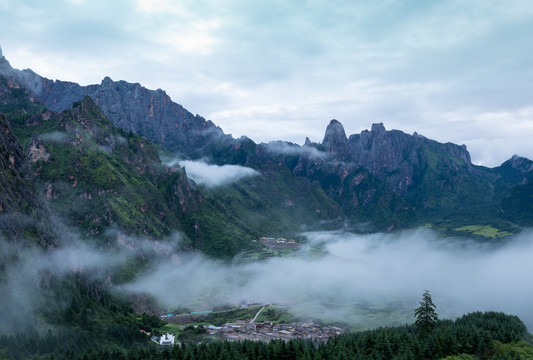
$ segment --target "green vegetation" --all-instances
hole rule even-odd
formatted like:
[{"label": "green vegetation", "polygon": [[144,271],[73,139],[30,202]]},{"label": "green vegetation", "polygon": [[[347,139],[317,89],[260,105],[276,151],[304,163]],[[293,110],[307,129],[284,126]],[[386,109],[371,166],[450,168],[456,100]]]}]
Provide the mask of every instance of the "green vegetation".
[{"label": "green vegetation", "polygon": [[[82,235],[104,243],[109,242],[108,231],[111,227],[127,234],[157,239],[166,238],[177,232],[183,234],[185,248],[196,248],[213,257],[230,259],[242,252],[249,252],[256,259],[272,256],[259,244],[254,242],[258,236],[292,235],[301,231],[303,225],[311,226],[322,221],[341,218],[341,210],[319,187],[304,178],[294,177],[287,167],[270,163],[257,165],[257,170],[266,174],[214,189],[193,187],[182,168],[171,172],[162,166],[157,147],[140,136],[116,129],[89,97],[73,104],[72,108],[56,114],[35,105],[20,93],[17,105],[1,108],[7,112],[18,141],[26,147],[35,146],[44,151],[49,157],[39,159],[32,164],[39,184],[46,192],[51,209],[68,225],[79,230]],[[15,112],[18,106],[33,110],[22,115]],[[248,143],[243,149],[249,152],[252,143]]]},{"label": "green vegetation", "polygon": [[156,179],[162,175],[160,162],[156,148],[140,136],[116,130],[90,98],[87,97],[59,115],[47,112],[27,113],[25,117],[18,117],[11,112],[10,117],[11,124],[20,143],[26,146],[37,146],[50,156],[46,158],[41,158],[34,163],[38,182],[47,189],[51,207],[68,225],[79,228],[84,235],[101,239],[105,237],[105,232],[112,224],[127,233],[159,238],[163,238],[180,229],[178,219],[180,215],[169,209],[166,200],[158,190]]},{"label": "green vegetation", "polygon": [[475,235],[479,235],[484,237],[493,239],[495,238],[499,238],[512,235],[513,233],[506,231],[498,229],[490,225],[469,225],[461,227],[453,229],[456,231],[463,232],[467,232]]},{"label": "green vegetation", "polygon": [[438,318],[436,311],[435,312],[436,307],[432,301],[430,293],[426,290],[423,296],[423,300],[419,302],[419,307],[415,309],[414,313],[416,317],[415,325],[419,334],[423,336],[429,335],[433,330],[436,325]]},{"label": "green vegetation", "polygon": [[[37,311],[38,321],[28,321],[22,333],[0,336],[0,353],[4,350],[6,359],[47,359],[58,354],[65,358],[74,357],[81,352],[89,353],[96,350],[121,353],[128,349],[139,346],[150,348],[150,341],[140,330],[153,331],[165,324],[157,317],[145,314],[139,315],[135,313],[126,301],[111,293],[104,279],[93,279],[82,272],[77,272],[64,277],[47,274],[43,275],[41,293],[35,295],[35,300],[39,305]],[[32,320],[32,314],[27,314],[28,319]]]},{"label": "green vegetation", "polygon": [[[111,347],[88,336],[84,342],[93,341],[91,346],[74,347],[74,340],[83,341],[76,332],[70,338],[50,332],[43,335],[32,333],[22,334],[16,338],[9,336],[0,336],[0,351],[8,359],[53,359],[57,360],[106,359],[124,359],[133,360],[156,359],[258,359],[294,359],[301,360],[324,359],[333,360],[356,359],[411,359],[415,360],[438,359],[472,360],[531,359],[533,352],[533,345],[524,325],[517,317],[494,312],[476,312],[464,316],[454,321],[446,320],[438,320],[429,336],[418,337],[415,325],[392,327],[341,335],[319,344],[305,340],[293,340],[286,342],[278,340],[267,343],[246,341],[242,342],[224,342],[220,341],[198,344],[193,342],[173,347],[161,347],[142,340],[148,338],[142,333],[139,342],[121,350],[120,347]],[[203,327],[190,326],[185,328],[181,335],[195,336],[206,331]],[[106,341],[121,341],[121,337],[115,338],[108,337]],[[122,333],[126,338],[129,333]]]},{"label": "green vegetation", "polygon": [[529,176],[529,180],[524,184],[512,188],[502,201],[500,207],[501,213],[503,218],[524,226],[531,226],[531,219],[533,219],[533,178],[530,171]]},{"label": "green vegetation", "polygon": [[278,323],[290,323],[296,321],[295,317],[289,313],[289,308],[285,307],[269,306],[263,310],[259,315],[256,320],[256,322],[272,321]]},{"label": "green vegetation", "polygon": [[203,321],[216,326],[220,326],[226,323],[232,322],[236,320],[243,320],[251,318],[257,313],[262,306],[254,306],[254,307],[234,309],[232,310],[217,312],[210,313],[206,315],[203,319]]}]

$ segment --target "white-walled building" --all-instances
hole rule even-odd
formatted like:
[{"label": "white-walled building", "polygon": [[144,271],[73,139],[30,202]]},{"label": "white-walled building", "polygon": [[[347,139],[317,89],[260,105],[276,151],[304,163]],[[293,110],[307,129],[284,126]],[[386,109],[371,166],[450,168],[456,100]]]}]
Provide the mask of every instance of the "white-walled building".
[{"label": "white-walled building", "polygon": [[166,334],[161,336],[159,344],[162,345],[174,345],[175,343],[175,336],[168,333]]}]

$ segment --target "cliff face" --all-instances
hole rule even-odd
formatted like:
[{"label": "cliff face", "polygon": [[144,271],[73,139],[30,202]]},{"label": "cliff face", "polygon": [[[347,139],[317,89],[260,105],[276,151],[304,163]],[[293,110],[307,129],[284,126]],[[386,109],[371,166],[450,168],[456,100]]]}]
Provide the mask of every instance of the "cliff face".
[{"label": "cliff face", "polygon": [[[319,145],[308,142],[302,147],[302,153],[293,171],[295,175],[304,176],[319,182],[329,196],[339,203],[346,213],[357,219],[376,219],[387,227],[414,220],[421,211],[439,211],[443,208],[447,211],[454,207],[463,206],[458,199],[467,199],[472,206],[494,206],[490,182],[496,177],[487,169],[473,166],[466,147],[448,143],[444,144],[433,141],[417,134],[410,135],[398,130],[387,131],[381,123],[372,125],[371,129],[346,137],[343,127],[338,121],[332,120],[326,130],[323,142]],[[303,149],[323,150],[323,156],[317,155],[318,151],[310,152]]]},{"label": "cliff face", "polygon": [[335,160],[340,161],[352,160],[353,156],[349,142],[346,136],[345,131],[341,123],[336,120],[331,120],[331,121],[326,130],[324,138],[322,142],[322,146],[331,158]]},{"label": "cliff face", "polygon": [[35,177],[31,166],[25,153],[13,134],[7,120],[4,115],[0,114],[0,235],[4,236],[11,241],[17,242],[22,240],[36,243],[44,247],[52,247],[54,243],[54,227],[50,220],[50,216],[42,195],[35,184]]},{"label": "cliff face", "polygon": [[[309,161],[309,155],[303,153],[296,171],[302,176],[313,170],[309,167],[315,166],[328,167],[333,163],[343,162],[342,171],[346,173],[358,168],[362,168],[366,170],[373,176],[388,183],[395,193],[406,193],[415,180],[414,178],[422,169],[435,166],[437,162],[442,162],[446,165],[457,170],[461,166],[471,170],[470,156],[465,146],[459,146],[451,143],[443,144],[430,140],[417,134],[409,135],[397,130],[387,131],[382,123],[373,124],[370,131],[365,130],[358,134],[346,137],[342,124],[333,119],[326,130],[323,142],[319,145],[325,151],[326,157],[315,161]],[[305,147],[314,146],[310,143],[306,143]]]},{"label": "cliff face", "polygon": [[[122,222],[125,226],[157,235],[179,227],[180,220],[169,213],[180,213],[182,217],[202,207],[202,197],[181,168],[167,169],[163,174],[157,163],[157,149],[131,133],[140,135],[186,157],[210,157],[215,163],[246,165],[258,170],[273,183],[263,184],[259,190],[261,201],[274,203],[268,189],[283,195],[286,204],[295,203],[289,195],[308,185],[316,186],[317,203],[309,202],[309,210],[321,214],[330,207],[332,216],[338,217],[337,204],[342,210],[344,215],[355,222],[368,221],[376,223],[380,230],[409,225],[414,221],[434,221],[448,222],[454,216],[461,222],[497,216],[498,211],[511,219],[521,214],[521,202],[531,183],[531,166],[529,160],[516,157],[498,168],[490,169],[473,165],[465,146],[433,141],[415,133],[410,135],[398,130],[386,130],[383,124],[373,124],[370,130],[347,136],[341,122],[331,120],[319,145],[306,139],[304,146],[281,142],[257,145],[246,137],[234,139],[212,123],[174,103],[164,91],[147,89],[138,84],[110,80],[107,76],[99,85],[81,86],[75,83],[47,80],[29,70],[14,70],[2,56],[0,60],[0,110],[10,114],[9,120],[24,136],[29,158],[45,187],[48,197],[61,200],[61,188],[71,181],[77,198],[101,198],[101,187],[110,194],[119,193],[117,185],[124,186],[132,196],[128,204],[120,197],[108,195],[105,218],[108,224]],[[57,172],[49,163],[56,162],[65,151],[49,138],[30,135],[52,130],[51,123],[60,124],[58,131],[67,137],[76,151],[71,154],[80,170],[76,175],[64,162],[56,163],[71,177],[61,183],[54,180]],[[87,219],[76,219],[89,229],[98,228],[103,215],[95,219],[89,211]],[[138,175],[151,183],[137,188],[130,180]],[[146,215],[146,208],[154,221],[136,226]],[[161,199],[147,203],[140,195]],[[128,132],[116,134],[115,126]],[[127,167],[117,166],[119,161],[126,161]],[[212,218],[216,212],[209,212],[205,219]],[[141,211],[131,211],[131,203]],[[101,171],[108,177],[102,182]],[[324,191],[330,199],[321,198]],[[155,226],[159,220],[166,226]],[[82,185],[90,190],[79,191]],[[246,201],[253,201],[250,193]],[[53,111],[63,111],[60,115]]]},{"label": "cliff face", "polygon": [[152,142],[160,144],[172,151],[186,156],[197,157],[205,155],[212,155],[213,149],[221,142],[232,144],[238,142],[229,135],[225,135],[222,130],[210,121],[198,115],[194,115],[178,104],[173,102],[163,90],[149,90],[136,83],[129,83],[125,81],[113,81],[108,77],[104,78],[101,84],[84,86],[72,82],[54,81],[44,78],[28,69],[20,71],[12,68],[4,57],[0,57],[0,74],[9,79],[14,86],[23,88],[30,93],[47,108],[53,111],[60,112],[71,107],[74,102],[81,101],[84,96],[90,96],[101,109],[105,115],[117,128],[136,133],[145,137]]},{"label": "cliff face", "polygon": [[173,102],[163,90],[148,90],[137,83],[133,84],[123,81],[114,82],[107,76],[100,85],[81,86],[72,83],[43,79],[42,89],[39,94],[46,107],[56,111],[60,111],[70,107],[74,101],[78,101],[85,96],[90,96],[114,125],[121,129],[139,134],[156,143],[163,145],[172,151],[181,153],[186,155],[200,152],[220,138],[225,136],[221,129],[198,115],[194,116],[180,105]]},{"label": "cliff face", "polygon": [[10,212],[20,212],[24,208],[41,207],[42,205],[35,195],[35,191],[32,183],[33,178],[31,168],[20,145],[14,136],[4,115],[0,115],[0,189],[0,214]]}]

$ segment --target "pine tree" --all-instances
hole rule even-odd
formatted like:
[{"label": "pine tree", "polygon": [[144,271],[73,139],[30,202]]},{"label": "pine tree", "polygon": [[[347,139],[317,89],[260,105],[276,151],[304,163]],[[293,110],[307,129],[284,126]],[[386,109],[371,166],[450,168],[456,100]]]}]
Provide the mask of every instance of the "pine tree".
[{"label": "pine tree", "polygon": [[415,323],[418,333],[422,335],[427,335],[432,331],[435,326],[438,319],[438,316],[435,311],[436,306],[432,302],[431,296],[428,290],[426,290],[423,295],[423,299],[419,302],[419,307],[415,309],[414,314],[417,319],[416,319]]}]

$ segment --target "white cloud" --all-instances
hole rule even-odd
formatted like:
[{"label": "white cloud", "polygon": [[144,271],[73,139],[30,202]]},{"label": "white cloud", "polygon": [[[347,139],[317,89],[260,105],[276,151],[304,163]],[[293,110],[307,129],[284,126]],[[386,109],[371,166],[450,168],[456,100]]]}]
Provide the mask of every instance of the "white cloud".
[{"label": "white cloud", "polygon": [[310,158],[325,158],[327,154],[313,147],[309,146],[300,146],[290,143],[278,141],[273,141],[262,145],[266,148],[268,152],[279,155],[299,155],[303,154]]},{"label": "white cloud", "polygon": [[212,165],[202,161],[182,160],[184,161],[179,161],[179,165],[185,168],[188,177],[195,181],[196,183],[210,187],[223,186],[243,179],[249,177],[261,175],[260,173],[251,168],[235,165]]}]

